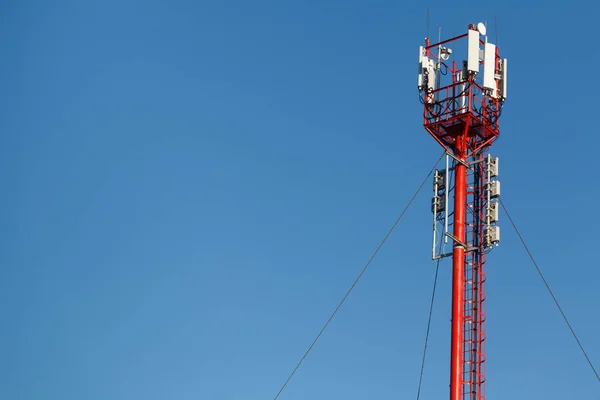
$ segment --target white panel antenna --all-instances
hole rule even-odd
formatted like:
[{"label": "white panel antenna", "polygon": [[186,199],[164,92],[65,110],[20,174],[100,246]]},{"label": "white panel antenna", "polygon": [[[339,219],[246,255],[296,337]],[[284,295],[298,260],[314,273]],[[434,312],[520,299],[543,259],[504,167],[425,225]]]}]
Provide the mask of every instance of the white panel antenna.
[{"label": "white panel antenna", "polygon": [[486,42],[484,48],[484,56],[483,79],[483,85],[484,89],[491,90],[491,96],[495,98],[497,90],[497,86],[495,78],[496,60],[496,47],[494,44]]},{"label": "white panel antenna", "polygon": [[419,52],[418,73],[418,87],[420,91],[422,89],[423,84],[424,76],[423,78],[424,68],[423,62],[425,50],[423,46],[419,46]]},{"label": "white panel antenna", "polygon": [[507,59],[503,59],[501,62],[501,68],[500,89],[501,91],[500,95],[502,99],[506,99],[507,97]]},{"label": "white panel antenna", "polygon": [[431,92],[432,91],[436,89],[435,84],[436,86],[436,64],[434,60],[428,59],[427,74],[427,78],[428,88]]},{"label": "white panel antenna", "polygon": [[419,51],[419,63],[418,86],[419,90],[423,90],[424,86],[427,85],[427,89],[431,91],[435,90],[436,76],[436,68],[435,61],[427,57],[425,48],[422,46],[420,46]]},{"label": "white panel antenna", "polygon": [[468,30],[468,51],[467,70],[471,73],[479,73],[479,53],[480,49],[479,46],[480,34],[477,30]]}]

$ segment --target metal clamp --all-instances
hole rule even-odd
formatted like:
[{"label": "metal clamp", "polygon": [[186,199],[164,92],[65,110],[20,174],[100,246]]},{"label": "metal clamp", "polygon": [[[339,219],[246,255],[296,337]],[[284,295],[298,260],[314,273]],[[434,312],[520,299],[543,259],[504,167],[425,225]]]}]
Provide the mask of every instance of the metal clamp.
[{"label": "metal clamp", "polygon": [[470,164],[458,158],[453,154],[447,151],[446,150],[446,154],[453,158],[456,161],[461,164],[470,169],[471,168]]},{"label": "metal clamp", "polygon": [[455,236],[447,232],[444,234],[449,237],[457,244],[461,247],[467,252],[472,252],[478,249],[479,248],[474,247],[470,247],[465,243],[460,240]]}]

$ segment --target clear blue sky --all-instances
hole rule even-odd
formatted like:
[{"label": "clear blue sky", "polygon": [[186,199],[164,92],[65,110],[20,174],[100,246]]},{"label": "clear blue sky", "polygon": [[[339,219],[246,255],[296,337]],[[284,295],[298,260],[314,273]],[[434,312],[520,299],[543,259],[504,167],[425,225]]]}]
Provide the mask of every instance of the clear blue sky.
[{"label": "clear blue sky", "polygon": [[[416,91],[417,49],[425,34],[425,4],[408,6],[402,1],[53,1],[4,1],[0,18],[0,152],[1,210],[0,295],[0,392],[5,400],[126,400],[135,399],[270,400],[275,394],[441,151],[422,128],[421,108]],[[446,34],[463,30],[470,23],[498,18],[501,52],[510,59],[510,94],[494,154],[500,156],[503,197],[592,358],[600,365],[598,231],[594,217],[600,196],[597,156],[596,97],[598,52],[585,44],[596,36],[596,7],[586,3],[532,1],[485,7],[474,4],[430,3],[432,32],[441,23]],[[430,222],[428,185],[280,399],[410,399],[415,397],[434,266],[430,259]],[[503,214],[501,246],[489,256],[488,329],[488,398],[493,399],[555,399],[598,398],[599,387]],[[448,389],[449,263],[443,264],[422,399],[445,399]]]}]

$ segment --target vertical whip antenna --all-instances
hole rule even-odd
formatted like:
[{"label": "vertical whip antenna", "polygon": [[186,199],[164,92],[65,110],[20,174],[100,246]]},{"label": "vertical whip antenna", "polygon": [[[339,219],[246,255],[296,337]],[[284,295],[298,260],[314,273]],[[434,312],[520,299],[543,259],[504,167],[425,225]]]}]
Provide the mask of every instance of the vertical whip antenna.
[{"label": "vertical whip antenna", "polygon": [[430,16],[430,12],[429,8],[426,8],[426,38],[429,38],[429,26]]},{"label": "vertical whip antenna", "polygon": [[496,44],[496,46],[499,46],[498,33],[497,15],[496,13],[494,16],[495,38]]}]

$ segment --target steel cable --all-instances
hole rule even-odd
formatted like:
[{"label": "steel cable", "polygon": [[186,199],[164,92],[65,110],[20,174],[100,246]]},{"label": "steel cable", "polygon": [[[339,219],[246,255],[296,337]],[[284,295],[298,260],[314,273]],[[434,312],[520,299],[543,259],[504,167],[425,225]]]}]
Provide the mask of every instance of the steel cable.
[{"label": "steel cable", "polygon": [[433,172],[439,162],[444,157],[445,151],[438,159],[407,204],[401,213],[378,246],[351,286],[337,306],[327,321],[317,335],[311,344],[284,383],[273,400],[277,400],[308,355],[325,330],[331,322],[358,282],[364,274],[376,256],[398,224]]},{"label": "steel cable", "polygon": [[525,242],[524,239],[515,224],[511,216],[508,212],[502,200],[499,201],[511,224],[518,236],[531,260],[543,282],[548,291],[562,316],[571,332],[598,381],[600,382],[600,376],[594,366],[573,328],[557,299],[550,287],[542,272]]},{"label": "steel cable", "polygon": [[432,293],[427,326],[425,341],[420,372],[418,388],[416,399],[419,400],[421,391],[423,375],[424,375],[424,369],[426,357],[429,336],[433,309],[438,277],[440,263],[441,259],[438,259],[436,265],[436,269],[435,273]]}]

